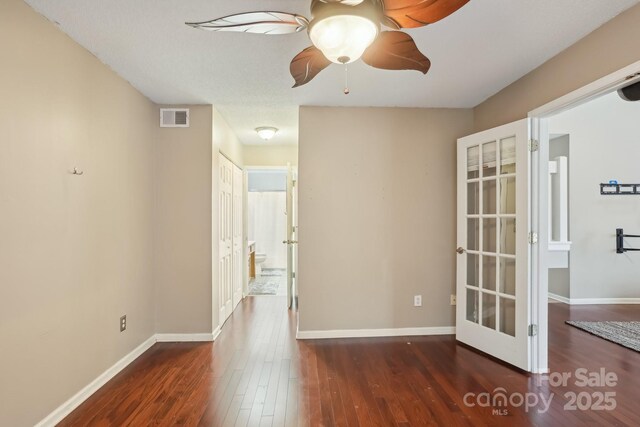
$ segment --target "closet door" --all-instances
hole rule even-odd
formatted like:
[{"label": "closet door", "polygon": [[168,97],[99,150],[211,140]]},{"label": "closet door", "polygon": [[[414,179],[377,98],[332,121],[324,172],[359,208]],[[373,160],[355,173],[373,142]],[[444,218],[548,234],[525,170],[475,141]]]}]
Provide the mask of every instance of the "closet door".
[{"label": "closet door", "polygon": [[244,180],[244,172],[237,166],[233,164],[233,181],[232,185],[233,189],[232,200],[233,200],[232,237],[232,241],[233,251],[232,255],[233,273],[233,290],[232,303],[234,309],[242,298],[244,270],[244,248],[245,248],[243,236],[243,202]]},{"label": "closet door", "polygon": [[232,311],[233,277],[233,249],[232,251],[233,240],[233,163],[220,153],[219,156],[219,267],[218,271],[219,295],[219,311],[220,325],[222,325],[230,315]]}]

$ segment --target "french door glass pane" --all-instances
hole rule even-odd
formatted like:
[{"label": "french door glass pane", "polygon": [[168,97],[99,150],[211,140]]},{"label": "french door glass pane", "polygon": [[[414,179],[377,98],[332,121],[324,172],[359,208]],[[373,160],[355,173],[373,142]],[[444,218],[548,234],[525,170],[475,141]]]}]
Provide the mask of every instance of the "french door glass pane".
[{"label": "french door glass pane", "polygon": [[485,177],[496,176],[496,142],[490,142],[482,145],[482,162],[483,166],[482,171],[482,176]]},{"label": "french door glass pane", "polygon": [[479,246],[480,218],[467,218],[467,249],[470,250],[477,251],[480,249]]},{"label": "french door glass pane", "polygon": [[483,245],[482,252],[497,253],[496,242],[496,218],[483,218]]},{"label": "french door glass pane", "polygon": [[515,255],[516,237],[516,220],[513,218],[502,218],[500,228],[500,253],[504,254],[508,254]]},{"label": "french door glass pane", "polygon": [[467,149],[467,179],[473,179],[479,177],[479,146],[472,146]]},{"label": "french door glass pane", "polygon": [[486,293],[482,293],[482,325],[492,329],[496,329],[496,296],[492,294]]},{"label": "french door glass pane", "polygon": [[515,136],[513,137],[505,138],[500,141],[500,154],[501,162],[500,173],[505,174],[516,173],[516,166],[515,159],[516,151],[515,146],[516,140]]},{"label": "french door glass pane", "polygon": [[510,295],[515,296],[516,260],[511,258],[500,257],[499,263],[500,265],[500,279],[499,292]]},{"label": "french door glass pane", "polygon": [[497,180],[490,180],[486,181],[483,181],[483,214],[496,214],[496,191],[497,193],[496,184]]},{"label": "french door glass pane", "polygon": [[496,290],[496,257],[492,256],[482,256],[483,264],[483,270],[482,277],[483,275],[482,289]]},{"label": "french door glass pane", "polygon": [[477,287],[479,287],[479,255],[467,253],[467,285]]},{"label": "french door glass pane", "polygon": [[515,300],[510,299],[506,298],[500,298],[500,326],[499,331],[512,336],[515,336]]},{"label": "french door glass pane", "polygon": [[516,181],[515,177],[509,177],[500,179],[500,214],[515,214],[516,202]]},{"label": "french door glass pane", "polygon": [[467,214],[479,214],[479,182],[472,182],[467,184]]},{"label": "french door glass pane", "polygon": [[475,290],[467,289],[467,296],[466,300],[467,304],[466,309],[466,319],[475,323],[479,323],[479,314],[478,316],[479,308],[479,292]]}]

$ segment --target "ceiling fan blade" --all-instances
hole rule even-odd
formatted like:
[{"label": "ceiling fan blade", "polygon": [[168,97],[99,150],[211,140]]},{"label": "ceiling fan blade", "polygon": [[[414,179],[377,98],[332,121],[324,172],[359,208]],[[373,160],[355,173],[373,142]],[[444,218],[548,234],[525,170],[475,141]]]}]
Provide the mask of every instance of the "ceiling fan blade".
[{"label": "ceiling fan blade", "polygon": [[446,17],[455,12],[469,2],[469,0],[383,0],[384,6],[384,13],[387,19],[383,23],[392,27],[399,28],[414,28],[423,26],[434,23]]},{"label": "ceiling fan blade", "polygon": [[321,71],[332,63],[328,60],[320,50],[313,46],[307,48],[297,55],[292,61],[290,67],[290,71],[295,81],[294,88],[301,86],[309,82]]},{"label": "ceiling fan blade", "polygon": [[405,33],[398,31],[385,31],[380,34],[378,38],[365,52],[362,57],[363,61],[372,67],[389,70],[416,70],[426,74],[430,68],[431,64],[430,60],[419,51],[412,37]]},{"label": "ceiling fan blade", "polygon": [[276,35],[294,33],[305,30],[309,26],[309,21],[305,18],[298,15],[280,12],[251,12],[232,15],[208,21],[200,22],[188,22],[186,25],[205,30],[212,31],[226,31]]}]

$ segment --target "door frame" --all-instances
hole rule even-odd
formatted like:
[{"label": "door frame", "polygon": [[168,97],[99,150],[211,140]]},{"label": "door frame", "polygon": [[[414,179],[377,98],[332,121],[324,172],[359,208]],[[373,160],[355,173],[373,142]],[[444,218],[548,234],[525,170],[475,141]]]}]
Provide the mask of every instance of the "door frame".
[{"label": "door frame", "polygon": [[633,83],[640,82],[640,60],[539,107],[529,112],[528,117],[531,123],[531,139],[538,142],[538,150],[531,153],[531,186],[530,190],[531,210],[530,214],[532,229],[538,236],[538,244],[532,249],[531,268],[531,323],[538,326],[538,333],[531,342],[531,352],[532,372],[541,374],[549,372],[548,361],[548,263],[547,256],[549,239],[548,202],[548,161],[540,161],[549,157],[549,137],[548,124],[549,118]]},{"label": "door frame", "polygon": [[[248,195],[249,191],[248,184],[248,173],[251,171],[261,170],[280,171],[285,172],[283,173],[288,174],[289,166],[296,175],[298,172],[298,165],[286,165],[280,165],[258,166],[260,165],[245,166],[244,170],[245,176],[245,198],[246,202],[245,207],[246,214],[245,219],[245,235],[248,239],[248,217],[247,217],[249,208],[248,205]],[[248,294],[248,285],[249,281],[247,275],[247,279],[245,282],[245,287],[243,291],[245,298]],[[293,207],[294,211],[297,211],[297,198],[293,202],[296,206]],[[295,264],[293,267],[295,271]]]}]

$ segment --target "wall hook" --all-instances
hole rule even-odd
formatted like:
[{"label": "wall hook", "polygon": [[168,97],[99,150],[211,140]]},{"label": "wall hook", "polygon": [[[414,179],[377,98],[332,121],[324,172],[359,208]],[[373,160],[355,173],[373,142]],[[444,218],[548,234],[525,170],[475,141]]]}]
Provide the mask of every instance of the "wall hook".
[{"label": "wall hook", "polygon": [[73,171],[71,172],[73,175],[77,175],[79,176],[84,174],[84,172],[82,171],[78,171],[78,169],[74,167]]}]

